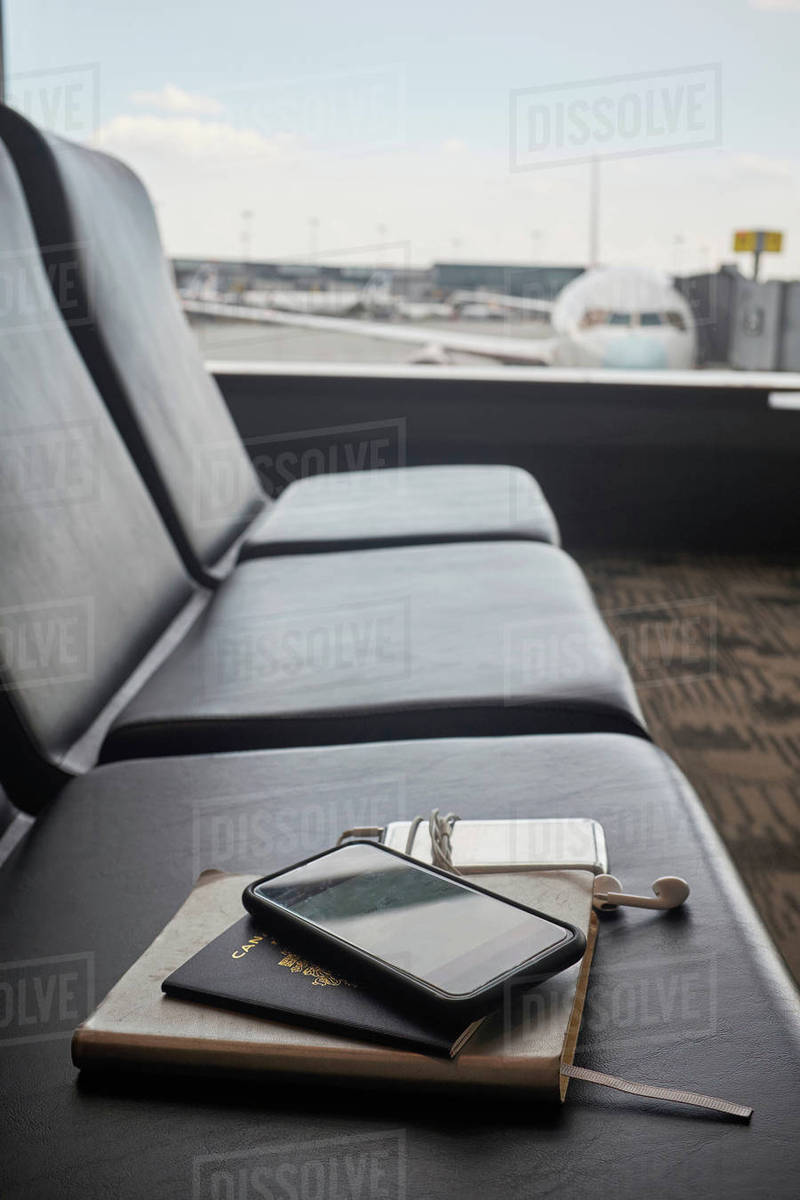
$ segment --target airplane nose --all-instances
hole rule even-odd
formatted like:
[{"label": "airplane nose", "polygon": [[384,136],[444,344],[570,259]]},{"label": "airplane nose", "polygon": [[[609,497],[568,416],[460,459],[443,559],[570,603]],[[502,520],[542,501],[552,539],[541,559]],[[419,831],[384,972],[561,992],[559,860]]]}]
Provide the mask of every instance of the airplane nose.
[{"label": "airplane nose", "polygon": [[668,366],[666,350],[663,344],[657,340],[639,335],[618,339],[606,347],[603,366],[615,368],[662,369]]}]

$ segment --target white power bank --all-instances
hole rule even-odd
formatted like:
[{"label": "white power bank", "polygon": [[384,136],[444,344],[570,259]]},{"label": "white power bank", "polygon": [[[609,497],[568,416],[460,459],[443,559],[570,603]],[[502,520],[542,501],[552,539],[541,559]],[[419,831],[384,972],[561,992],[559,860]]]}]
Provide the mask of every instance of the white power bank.
[{"label": "white power bank", "polygon": [[[469,874],[534,870],[579,869],[592,871],[595,875],[609,873],[604,829],[597,821],[587,818],[550,818],[513,820],[458,820],[453,827],[451,839],[453,865]],[[386,846],[431,862],[431,844],[427,821],[419,824],[410,848],[407,843],[412,822],[391,822],[386,828],[381,839]]]}]

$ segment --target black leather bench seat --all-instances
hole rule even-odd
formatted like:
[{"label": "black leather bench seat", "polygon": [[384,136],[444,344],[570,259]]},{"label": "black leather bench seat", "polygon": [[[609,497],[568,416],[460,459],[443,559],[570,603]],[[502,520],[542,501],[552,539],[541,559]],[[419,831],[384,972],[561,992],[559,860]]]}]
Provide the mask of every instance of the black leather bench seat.
[{"label": "black leather bench seat", "polygon": [[475,465],[462,465],[374,470],[311,476],[290,485],[277,502],[257,518],[241,548],[242,559],[277,553],[292,553],[457,541],[524,539],[558,544],[559,535],[555,519],[537,482],[525,471],[515,467]]},{"label": "black leather bench seat", "polygon": [[[797,1001],[715,834],[686,782],[660,751],[639,738],[598,735],[405,743],[112,764],[70,784],[0,871],[0,961],[7,964],[90,955],[99,1000],[174,914],[203,866],[262,873],[328,846],[346,825],[453,808],[465,817],[591,815],[604,823],[613,868],[630,890],[645,890],[659,873],[684,873],[693,888],[688,908],[672,915],[629,910],[602,921],[576,1063],[629,1078],[692,1088],[754,1105],[749,1127],[704,1113],[612,1093],[574,1080],[561,1110],[521,1104],[474,1105],[412,1096],[301,1089],[272,1081],[265,1087],[116,1079],[78,1084],[69,1056],[69,1017],[34,1027],[38,1040],[12,1020],[0,1030],[3,1070],[2,1175],[4,1200],[211,1196],[201,1165],[213,1162],[236,1186],[266,1148],[291,1147],[291,1164],[317,1161],[335,1143],[371,1136],[403,1150],[407,1189],[385,1195],[499,1199],[531,1196],[687,1199],[691,1195],[738,1200],[794,1198],[800,1169]],[[206,1190],[193,1190],[197,1170]]]},{"label": "black leather bench seat", "polygon": [[[644,732],[631,683],[577,566],[559,549],[537,541],[473,542],[266,558],[241,564],[214,593],[191,582],[146,487],[57,311],[36,246],[20,185],[4,148],[0,144],[0,248],[15,271],[13,296],[27,298],[25,321],[12,303],[0,307],[0,436],[3,440],[0,709],[8,728],[0,776],[15,803],[36,810],[70,773],[93,765],[104,721],[146,656],[161,637],[177,640],[173,623],[205,602],[204,615],[117,719],[104,749],[105,758],[469,733],[592,730]],[[495,509],[514,499],[505,485]]]},{"label": "black leather bench seat", "polygon": [[410,737],[541,732],[628,732],[646,736],[633,688],[617,648],[602,621],[580,569],[562,550],[539,543],[500,542],[401,548],[262,560],[244,564],[219,588],[207,609],[178,647],[117,718],[103,749],[103,759],[263,747],[371,741]]}]

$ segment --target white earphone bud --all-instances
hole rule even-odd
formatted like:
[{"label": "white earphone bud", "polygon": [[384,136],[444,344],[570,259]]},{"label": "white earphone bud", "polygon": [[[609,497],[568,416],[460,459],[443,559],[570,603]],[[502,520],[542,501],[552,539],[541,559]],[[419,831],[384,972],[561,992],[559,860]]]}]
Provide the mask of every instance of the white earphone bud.
[{"label": "white earphone bud", "polygon": [[673,909],[683,905],[691,892],[688,884],[683,878],[667,876],[657,879],[653,885],[654,897],[623,894],[621,882],[616,877],[609,875],[598,875],[594,882],[593,905],[598,911],[611,911],[620,906],[625,906],[661,910]]}]

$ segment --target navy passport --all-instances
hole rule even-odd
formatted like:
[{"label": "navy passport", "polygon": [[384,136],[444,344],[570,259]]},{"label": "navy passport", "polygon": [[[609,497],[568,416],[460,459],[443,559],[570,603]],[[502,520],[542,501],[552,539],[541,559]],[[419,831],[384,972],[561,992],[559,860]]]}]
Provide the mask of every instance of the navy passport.
[{"label": "navy passport", "polygon": [[339,1032],[350,1038],[380,1042],[400,1048],[453,1057],[476,1026],[444,1032],[430,1028],[388,1006],[362,988],[295,954],[246,915],[188,960],[162,983],[162,990],[171,997],[242,1011],[291,1024]]}]

